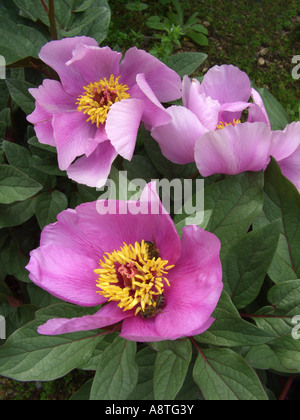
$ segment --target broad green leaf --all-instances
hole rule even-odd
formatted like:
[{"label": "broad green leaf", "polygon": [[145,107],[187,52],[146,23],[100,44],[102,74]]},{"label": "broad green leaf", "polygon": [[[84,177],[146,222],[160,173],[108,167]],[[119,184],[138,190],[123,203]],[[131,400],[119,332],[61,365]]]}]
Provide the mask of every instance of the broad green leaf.
[{"label": "broad green leaf", "polygon": [[86,401],[90,400],[90,395],[93,379],[94,378],[90,378],[77,392],[75,392],[69,400],[72,401],[78,401],[82,400]]},{"label": "broad green leaf", "polygon": [[222,262],[224,287],[237,308],[242,308],[253,302],[259,293],[269,267],[273,259],[277,247],[280,230],[280,222],[276,221],[258,230],[253,231],[247,234],[236,243],[230,250]]},{"label": "broad green leaf", "polygon": [[124,168],[127,172],[128,178],[131,180],[138,178],[143,178],[147,183],[154,179],[158,179],[160,176],[159,172],[156,169],[147,156],[134,155],[130,161],[124,161]]},{"label": "broad green leaf", "polygon": [[187,340],[176,340],[174,341],[166,340],[163,341],[152,342],[148,344],[152,347],[152,348],[158,352],[162,352],[169,351],[173,352],[177,357],[181,358],[185,361],[190,360],[191,355],[191,351],[190,342]]},{"label": "broad green leaf", "polygon": [[268,300],[274,309],[276,307],[276,313],[280,314],[284,314],[286,316],[294,316],[298,314],[300,315],[300,280],[289,280],[274,286],[269,290],[268,295]]},{"label": "broad green leaf", "polygon": [[75,7],[74,6],[74,0],[67,0],[64,2],[55,2],[55,10],[58,34],[60,38],[84,35],[96,39],[99,44],[104,40],[107,34],[110,21],[110,9],[106,0],[95,0],[92,2],[82,2]]},{"label": "broad green leaf", "polygon": [[273,340],[275,336],[272,332],[265,331],[251,323],[242,319],[237,311],[230,298],[224,290],[217,307],[212,315],[215,320],[209,329],[203,333],[195,337],[197,342],[219,346],[231,347],[244,346],[255,346],[267,343]]},{"label": "broad green leaf", "polygon": [[154,367],[153,384],[155,400],[173,400],[181,388],[184,382],[191,359],[192,354],[192,350],[190,341],[186,340],[185,343],[189,350],[189,354],[186,360],[178,356],[170,350],[166,350],[162,352],[158,352],[157,355]]},{"label": "broad green leaf", "polygon": [[22,251],[18,242],[14,237],[8,238],[0,252],[0,264],[3,269],[10,275],[14,276],[20,280],[26,282],[30,281],[28,277],[28,271],[24,268],[28,263],[28,259]]},{"label": "broad green leaf", "polygon": [[22,224],[32,217],[35,213],[35,196],[34,198],[30,198],[24,201],[21,201],[10,204],[0,204],[0,228],[16,226]]},{"label": "broad green leaf", "polygon": [[33,167],[37,170],[50,175],[57,176],[66,176],[66,172],[65,171],[61,171],[58,166],[57,158],[58,157],[54,156],[43,158],[38,158],[35,156],[33,157],[36,159],[32,159],[33,165]]},{"label": "broad green leaf", "polygon": [[261,96],[263,101],[270,120],[272,130],[283,130],[286,126],[286,125],[290,123],[290,118],[287,112],[277,100],[269,91],[264,88],[257,88],[255,87]]},{"label": "broad green leaf", "polygon": [[156,352],[150,349],[149,347],[145,347],[136,354],[136,361],[138,365],[139,371],[137,384],[135,388],[129,396],[127,400],[154,400],[153,385],[153,376],[154,366],[156,358]]},{"label": "broad green leaf", "polygon": [[29,177],[24,173],[13,167],[8,165],[2,164],[0,167],[0,204],[10,204],[17,201],[23,201],[35,195],[42,189],[42,185],[33,179]]},{"label": "broad green leaf", "polygon": [[15,79],[6,79],[6,83],[10,94],[12,98],[20,107],[26,114],[32,113],[35,107],[35,100],[31,95],[28,90],[29,88],[33,88],[34,86],[26,81]]},{"label": "broad green leaf", "polygon": [[0,349],[0,375],[15,379],[21,381],[49,381],[61,377],[90,359],[96,346],[102,339],[98,332],[92,331],[85,331],[76,333],[53,336],[46,336],[38,334],[37,327],[51,318],[62,317],[72,318],[94,313],[94,310],[78,307],[74,305],[64,304],[58,304],[40,310],[36,312],[36,319],[22,327],[9,337],[6,342]]},{"label": "broad green leaf", "polygon": [[101,354],[98,366],[92,386],[90,400],[125,400],[136,386],[138,378],[138,367],[135,360],[136,350],[136,342],[124,340],[123,338],[117,337],[111,345],[107,347],[105,351]]},{"label": "broad green leaf", "polygon": [[[35,22],[39,19],[40,20],[46,25],[49,25],[49,19],[45,9],[43,6],[42,2],[39,0],[29,0],[31,1],[23,0],[12,0],[15,4],[20,10],[20,14],[24,17],[30,19]],[[45,3],[48,4],[48,2]]]},{"label": "broad green leaf", "polygon": [[261,213],[263,202],[263,173],[259,172],[253,173],[247,172],[236,176],[228,176],[223,180],[209,186],[204,190],[205,198],[205,210],[211,210],[212,212],[206,229],[218,236],[222,243],[221,254],[224,257],[231,246],[238,242],[247,232],[252,222]]},{"label": "broad green leaf", "polygon": [[5,57],[7,66],[8,65],[19,62],[21,64],[24,59],[28,57],[38,58],[41,47],[50,40],[39,30],[25,25],[25,20],[18,17],[1,9],[0,24],[0,44],[1,54]]},{"label": "broad green leaf", "polygon": [[65,194],[59,191],[55,190],[51,192],[46,192],[39,195],[36,199],[36,214],[39,224],[42,230],[46,225],[56,222],[58,213],[66,209],[68,205],[68,200]]},{"label": "broad green leaf", "polygon": [[193,376],[203,395],[206,400],[269,400],[256,374],[240,355],[229,349],[223,348],[217,349],[208,349],[202,350],[197,359],[194,368]]},{"label": "broad green leaf", "polygon": [[[178,53],[172,56],[168,57],[167,64],[171,68],[178,73],[181,78],[186,75],[190,75],[207,59],[207,54],[196,52],[181,52],[183,53]],[[203,34],[202,36],[207,39]],[[207,44],[200,44],[202,45],[208,45]],[[200,34],[194,34],[197,35],[202,35]]]},{"label": "broad green leaf", "polygon": [[280,219],[280,236],[277,249],[273,261],[267,273],[275,283],[300,278],[300,220],[299,216],[300,212],[300,196],[295,186],[287,179],[283,175],[276,161],[272,159],[265,173],[265,183],[264,190],[265,194],[264,201],[263,210],[254,223],[254,229],[265,226],[276,220]]},{"label": "broad green leaf", "polygon": [[9,164],[26,173],[29,175],[30,167],[31,154],[29,150],[26,148],[15,143],[7,141],[3,141],[3,146],[7,160],[8,160]]},{"label": "broad green leaf", "polygon": [[207,36],[203,33],[196,31],[195,31],[192,29],[185,34],[197,44],[203,46],[207,46],[208,44],[208,40]]}]

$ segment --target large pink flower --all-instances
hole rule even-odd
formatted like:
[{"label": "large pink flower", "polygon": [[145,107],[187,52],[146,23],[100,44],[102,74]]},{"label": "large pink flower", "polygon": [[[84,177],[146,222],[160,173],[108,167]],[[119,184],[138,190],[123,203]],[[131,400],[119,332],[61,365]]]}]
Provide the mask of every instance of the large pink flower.
[{"label": "large pink flower", "polygon": [[[250,81],[246,73],[231,65],[214,66],[206,73],[201,84],[197,79],[190,80],[186,75],[183,80],[183,106],[171,106],[167,110],[172,119],[169,123],[152,128],[151,133],[159,144],[164,155],[173,162],[180,164],[185,164],[195,161],[201,174],[205,176],[217,173],[235,174],[246,171],[262,170],[268,157],[271,136],[270,131],[270,123],[262,99],[256,90],[251,87]],[[242,113],[247,111],[247,121],[242,123]]]},{"label": "large pink flower", "polygon": [[58,215],[58,221],[46,227],[42,233],[40,247],[32,251],[30,261],[27,267],[33,282],[58,298],[77,305],[89,307],[104,304],[94,315],[70,319],[52,319],[39,327],[39,334],[54,335],[83,330],[97,329],[116,324],[122,321],[121,336],[128,340],[147,341],[174,340],[181,337],[199,334],[209,328],[213,321],[211,315],[217,304],[222,290],[222,269],[219,256],[220,242],[216,236],[194,225],[184,227],[181,241],[169,215],[163,207],[156,192],[155,183],[146,185],[138,205],[143,209],[140,214],[125,213],[124,206],[136,206],[138,202],[106,202],[124,209],[114,214],[99,213],[99,203],[86,203],[79,206],[74,210],[67,210]]},{"label": "large pink flower", "polygon": [[270,151],[270,155],[274,157],[277,161],[282,171],[283,175],[291,181],[297,188],[300,193],[300,122],[294,122],[286,126],[287,127],[282,131],[276,131],[272,132],[271,146]]},{"label": "large pink flower", "polygon": [[160,103],[174,100],[180,98],[181,80],[177,74],[157,59],[144,51],[136,48],[129,48],[121,62],[122,54],[107,47],[100,48],[94,39],[82,36],[49,42],[40,50],[40,58],[57,72],[60,81],[46,79],[38,89],[29,89],[36,101],[36,107],[33,113],[28,116],[28,122],[33,122],[39,142],[57,147],[58,163],[61,170],[67,170],[68,176],[75,181],[94,187],[100,187],[104,185],[115,157],[119,154],[130,160],[134,151],[137,133],[141,120],[147,125],[156,126],[167,122],[171,119]]}]

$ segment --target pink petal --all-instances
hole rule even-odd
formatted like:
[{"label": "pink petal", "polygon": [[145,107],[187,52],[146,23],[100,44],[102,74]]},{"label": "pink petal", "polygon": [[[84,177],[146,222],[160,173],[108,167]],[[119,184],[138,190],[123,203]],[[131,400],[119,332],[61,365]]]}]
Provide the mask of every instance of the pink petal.
[{"label": "pink petal", "polygon": [[203,93],[200,93],[200,82],[193,78],[192,83],[186,75],[183,80],[183,105],[191,111],[197,116],[199,120],[207,130],[211,131],[215,130],[219,120],[220,105],[218,101],[211,99],[211,97],[207,96]]},{"label": "pink petal", "polygon": [[143,101],[131,98],[122,100],[113,104],[107,116],[106,125],[106,132],[111,143],[119,154],[127,160],[131,160],[134,152],[138,130],[140,125],[145,106]]},{"label": "pink petal", "polygon": [[281,161],[281,160],[286,158],[296,151],[300,144],[300,122],[294,122],[286,126],[287,127],[282,131],[273,131],[272,134],[271,146],[270,151],[270,155],[274,157],[277,161]]},{"label": "pink petal", "polygon": [[[168,260],[170,264],[174,264],[180,256],[181,246],[180,239],[170,216],[163,207],[158,195],[153,184],[148,184],[144,190],[141,199],[141,212],[136,214],[132,214],[133,209],[137,209],[138,202],[127,202],[110,200],[108,201],[99,200],[93,203],[85,203],[76,208],[77,213],[80,218],[78,222],[78,228],[81,232],[85,232],[86,236],[94,239],[94,248],[105,249],[105,252],[111,252],[120,248],[124,242],[129,245],[143,240],[148,241],[155,241],[157,247],[163,260]],[[110,206],[110,212],[105,214],[104,211],[104,204]]]},{"label": "pink petal", "polygon": [[134,86],[136,82],[136,76],[141,73],[145,74],[145,77],[150,87],[160,102],[168,102],[181,98],[181,80],[177,73],[169,68],[155,57],[148,53],[135,47],[131,47],[126,53],[120,65],[120,72],[124,83],[130,86]]},{"label": "pink petal", "polygon": [[78,96],[85,84],[85,81],[81,73],[71,66],[67,66],[67,62],[72,58],[73,52],[79,44],[94,46],[98,46],[97,42],[91,38],[83,36],[80,37],[66,38],[56,41],[52,41],[43,46],[38,57],[57,72],[66,91],[72,95]]},{"label": "pink petal", "polygon": [[205,75],[200,87],[200,93],[205,93],[206,96],[210,96],[212,99],[217,100],[222,104],[232,102],[248,102],[251,94],[251,86],[250,81],[246,73],[231,65],[224,65],[220,66],[213,66]]},{"label": "pink petal", "polygon": [[207,131],[195,115],[189,109],[179,106],[171,106],[166,110],[172,118],[171,122],[162,126],[156,127],[151,130],[151,135],[159,144],[163,154],[171,161],[178,164],[186,164],[194,161],[194,148],[197,139]]},{"label": "pink petal", "polygon": [[117,323],[129,316],[132,316],[132,311],[127,311],[125,312],[121,309],[117,307],[116,303],[112,302],[102,307],[98,312],[93,315],[89,315],[81,317],[68,319],[66,318],[57,318],[51,319],[44,324],[38,327],[38,333],[45,335],[57,335],[81,331],[85,331],[89,330],[98,329]]},{"label": "pink petal", "polygon": [[27,120],[34,125],[35,132],[39,142],[45,144],[56,147],[53,129],[52,124],[53,114],[48,112],[37,103],[35,109],[31,114],[27,116]]},{"label": "pink petal", "polygon": [[271,132],[268,126],[263,123],[242,123],[235,126],[228,126],[220,130],[204,134],[196,143],[195,150],[195,161],[201,175],[205,177],[217,173],[235,175],[247,171],[259,171],[264,169],[268,160],[271,138]]},{"label": "pink petal", "polygon": [[300,194],[300,145],[291,155],[283,159],[278,162],[284,176],[290,180],[296,187]]},{"label": "pink petal", "polygon": [[143,122],[147,125],[151,127],[155,127],[160,125],[167,124],[171,119],[165,108],[161,104],[153,92],[146,79],[144,74],[139,74],[136,79],[137,83],[137,88],[136,86],[134,97],[140,99],[144,102],[144,111],[142,117]]},{"label": "pink petal", "polygon": [[38,286],[62,300],[82,306],[94,306],[102,303],[106,300],[98,294],[96,284],[97,276],[94,272],[98,265],[98,260],[84,255],[73,249],[55,245],[47,245],[31,251],[29,263],[26,268],[30,273],[29,278]]},{"label": "pink petal", "polygon": [[[108,47],[101,47],[88,45],[78,44],[73,52],[73,56],[67,63],[68,66],[77,70],[81,74],[85,81],[85,85],[89,84],[92,82],[97,82],[101,79],[105,78],[109,79],[112,74],[116,77],[120,76],[119,65],[122,55],[121,53],[112,50]],[[120,83],[123,83],[120,78]]]},{"label": "pink petal", "polygon": [[55,135],[58,157],[58,162],[60,170],[67,170],[76,157],[86,154],[89,155],[95,150],[98,145],[98,142],[93,140],[97,131],[97,126],[88,121],[87,123],[87,116],[77,111],[59,114],[54,114],[53,121],[53,127]]},{"label": "pink petal", "polygon": [[270,121],[266,110],[262,99],[260,95],[256,90],[252,88],[251,91],[251,95],[253,102],[252,106],[249,108],[248,121],[249,122],[263,122],[269,126],[270,128],[271,126]]},{"label": "pink petal", "polygon": [[75,103],[76,102],[76,98],[65,91],[62,86],[59,82],[55,80],[45,79],[42,84],[37,88],[29,89],[29,93],[33,96],[38,104],[43,107],[46,111],[50,113],[72,111],[76,110],[77,107]]},{"label": "pink petal", "polygon": [[106,182],[111,169],[111,165],[117,156],[117,153],[114,148],[109,141],[104,141],[98,145],[94,151],[88,156],[83,156],[73,163],[67,170],[68,177],[73,180],[79,183],[87,185],[87,186],[100,188],[105,185]]}]

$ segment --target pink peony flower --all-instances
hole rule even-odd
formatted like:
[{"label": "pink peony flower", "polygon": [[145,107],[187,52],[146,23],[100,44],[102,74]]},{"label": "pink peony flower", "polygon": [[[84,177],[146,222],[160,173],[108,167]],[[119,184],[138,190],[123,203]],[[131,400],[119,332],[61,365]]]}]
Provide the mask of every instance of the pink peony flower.
[{"label": "pink peony flower", "polygon": [[277,161],[282,171],[283,175],[291,181],[295,185],[300,193],[300,122],[293,122],[286,127],[283,131],[276,131],[272,132],[271,146],[270,151],[270,155],[274,157]]},{"label": "pink peony flower", "polygon": [[[195,161],[202,176],[208,176],[215,173],[224,173],[233,175],[245,171],[257,171],[263,169],[267,159],[271,140],[270,123],[262,99],[256,90],[251,87],[250,81],[246,73],[231,65],[214,66],[206,73],[201,84],[197,79],[190,80],[186,75],[183,80],[183,106],[171,106],[167,110],[172,119],[169,123],[152,128],[151,133],[153,137],[159,144],[164,155],[172,161],[178,164],[185,164]],[[247,109],[247,122],[241,123],[243,112]]]},{"label": "pink peony flower", "polygon": [[134,151],[137,133],[141,120],[147,125],[156,126],[167,123],[170,119],[161,103],[178,99],[181,94],[181,79],[176,73],[154,57],[142,50],[131,48],[125,53],[124,59],[120,62],[122,54],[107,47],[100,48],[94,39],[82,36],[49,42],[40,50],[40,58],[58,73],[60,81],[46,79],[38,89],[29,89],[36,102],[36,107],[33,113],[26,118],[34,125],[39,142],[57,147],[58,163],[61,170],[67,170],[68,176],[75,181],[94,187],[100,187],[104,185],[110,171],[111,165],[118,153],[130,161]]},{"label": "pink peony flower", "polygon": [[[218,302],[222,289],[222,269],[219,256],[220,242],[216,236],[194,225],[184,227],[181,241],[169,215],[163,207],[156,192],[155,182],[147,185],[143,191],[139,204],[144,208],[143,212],[138,214],[119,212],[115,214],[98,214],[96,202],[82,204],[74,210],[69,209],[59,214],[57,222],[46,227],[42,233],[40,247],[32,251],[30,261],[27,268],[34,283],[58,298],[77,305],[89,307],[104,304],[94,315],[70,319],[52,319],[39,327],[38,332],[45,335],[55,335],[84,330],[96,329],[111,326],[122,321],[121,337],[129,340],[145,342],[149,341],[172,340],[182,337],[196,335],[206,331],[214,320],[211,316]],[[138,202],[114,202],[118,207],[134,205]],[[153,208],[158,209],[155,215],[149,211]]]}]

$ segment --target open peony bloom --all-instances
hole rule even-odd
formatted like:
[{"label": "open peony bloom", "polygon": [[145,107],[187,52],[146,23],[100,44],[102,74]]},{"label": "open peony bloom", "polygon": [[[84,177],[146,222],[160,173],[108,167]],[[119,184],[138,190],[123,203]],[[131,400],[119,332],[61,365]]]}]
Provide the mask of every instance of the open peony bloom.
[{"label": "open peony bloom", "polygon": [[[112,214],[97,211],[97,202],[85,203],[72,210],[68,209],[59,214],[57,222],[46,227],[42,233],[40,247],[32,251],[30,261],[27,267],[33,282],[58,298],[77,305],[89,307],[104,304],[94,315],[70,319],[51,319],[38,328],[39,334],[52,335],[102,328],[122,322],[120,335],[125,339],[144,342],[149,341],[172,340],[182,337],[200,334],[209,328],[214,320],[211,316],[218,302],[222,289],[222,270],[219,254],[221,241],[214,235],[194,225],[184,227],[181,241],[169,215],[163,207],[156,192],[155,183],[146,185],[139,202],[125,202],[114,201],[117,210],[123,206],[123,210]],[[124,207],[138,204],[144,209],[141,213],[128,212],[124,215]]]},{"label": "open peony bloom", "polygon": [[[171,106],[167,110],[172,119],[169,123],[152,128],[151,133],[153,137],[159,144],[164,155],[172,161],[178,164],[185,164],[195,161],[202,176],[208,176],[215,173],[222,173],[234,175],[241,172],[262,170],[268,157],[271,138],[270,129],[270,123],[262,99],[256,90],[251,87],[250,81],[246,73],[231,65],[214,66],[206,73],[201,84],[197,79],[190,80],[186,75],[183,80],[183,106]],[[245,118],[247,122],[242,122]]]},{"label": "open peony bloom", "polygon": [[134,47],[129,49],[121,62],[122,54],[107,47],[99,47],[94,39],[82,36],[64,39],[47,43],[40,51],[40,58],[59,74],[60,81],[46,79],[38,89],[29,89],[36,102],[36,107],[33,113],[26,118],[34,125],[39,142],[54,146],[57,150],[59,168],[67,171],[69,177],[77,182],[94,187],[104,186],[112,164],[118,153],[130,161],[134,151],[137,132],[141,121],[154,127],[169,121],[170,117],[165,111],[161,103],[178,99],[181,95],[181,80],[177,74],[157,59],[144,51]]},{"label": "open peony bloom", "polygon": [[293,122],[286,127],[283,131],[276,131],[272,132],[272,138],[271,142],[270,155],[274,157],[277,161],[282,171],[283,175],[291,181],[297,188],[300,193],[300,122]]}]

